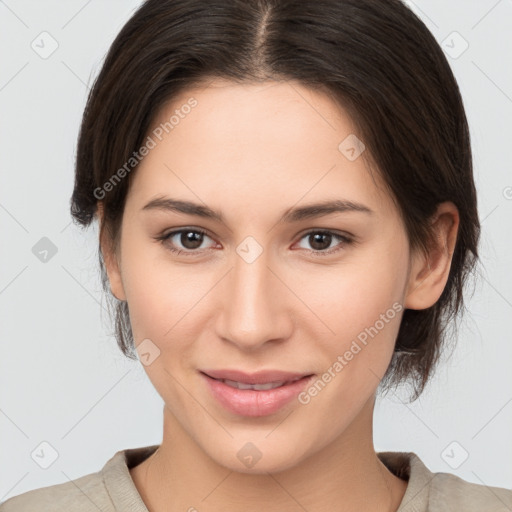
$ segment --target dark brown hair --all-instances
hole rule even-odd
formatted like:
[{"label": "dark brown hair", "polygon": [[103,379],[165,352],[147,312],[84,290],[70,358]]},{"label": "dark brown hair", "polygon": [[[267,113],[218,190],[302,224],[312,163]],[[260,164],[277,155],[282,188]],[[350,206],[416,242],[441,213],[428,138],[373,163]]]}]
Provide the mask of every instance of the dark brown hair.
[{"label": "dark brown hair", "polygon": [[[88,97],[78,140],[75,183],[71,204],[72,217],[80,224],[87,227],[96,216],[98,199],[103,203],[104,219],[100,232],[117,246],[126,196],[136,167],[107,190],[104,186],[141,146],[159,109],[183,90],[217,76],[242,83],[270,80],[296,80],[312,89],[326,92],[349,112],[372,159],[396,203],[404,222],[411,247],[426,249],[433,240],[428,224],[439,203],[451,200],[459,209],[460,225],[447,285],[437,303],[426,310],[405,310],[392,359],[380,386],[387,388],[409,380],[414,386],[413,401],[421,394],[448,339],[446,329],[462,310],[464,285],[478,258],[479,225],[469,132],[460,91],[443,51],[422,21],[400,0],[146,0],[127,22],[113,42]],[[100,249],[99,258],[103,285],[114,313],[118,345],[126,356],[137,359],[129,318],[128,304],[112,297]]]}]

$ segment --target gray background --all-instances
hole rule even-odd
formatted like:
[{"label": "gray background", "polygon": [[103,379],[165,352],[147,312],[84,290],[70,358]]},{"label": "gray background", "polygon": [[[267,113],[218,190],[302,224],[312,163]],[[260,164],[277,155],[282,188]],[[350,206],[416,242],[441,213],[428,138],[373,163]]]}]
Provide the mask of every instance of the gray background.
[{"label": "gray background", "polygon": [[[50,1],[0,0],[0,180],[0,230],[3,239],[0,254],[0,501],[34,488],[64,482],[100,469],[117,450],[161,442],[162,402],[145,375],[141,363],[125,360],[115,344],[98,276],[96,226],[83,233],[70,222],[69,203],[73,181],[73,162],[80,119],[89,87],[112,40],[140,2],[133,0],[88,0]],[[375,446],[377,450],[415,451],[433,471],[451,472],[471,482],[512,488],[512,347],[509,324],[512,314],[512,171],[512,65],[512,0],[413,1],[408,4],[421,17],[446,52],[461,89],[471,129],[482,232],[481,252],[483,268],[452,358],[443,362],[430,386],[418,401],[406,404],[406,389],[389,395],[377,403],[375,421]],[[44,248],[49,249],[44,262],[40,260]]]}]

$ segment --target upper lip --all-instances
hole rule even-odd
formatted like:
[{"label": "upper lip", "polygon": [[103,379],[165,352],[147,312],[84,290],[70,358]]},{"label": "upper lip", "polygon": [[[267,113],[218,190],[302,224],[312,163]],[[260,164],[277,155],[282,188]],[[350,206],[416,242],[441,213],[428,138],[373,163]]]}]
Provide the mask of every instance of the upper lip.
[{"label": "upper lip", "polygon": [[240,370],[220,369],[218,370],[210,369],[201,370],[201,372],[212,378],[230,380],[242,383],[251,384],[262,384],[274,382],[285,382],[312,375],[311,373],[291,372],[276,370],[263,370],[251,373],[246,373]]}]

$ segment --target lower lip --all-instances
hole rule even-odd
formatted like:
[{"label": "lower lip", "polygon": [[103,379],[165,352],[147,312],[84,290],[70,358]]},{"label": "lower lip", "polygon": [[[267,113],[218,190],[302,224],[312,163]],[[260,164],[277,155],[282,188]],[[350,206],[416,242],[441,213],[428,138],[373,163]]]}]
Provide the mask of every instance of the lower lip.
[{"label": "lower lip", "polygon": [[230,386],[220,381],[201,373],[211,393],[223,407],[235,414],[244,416],[255,417],[265,416],[275,413],[295,398],[307,385],[313,376],[307,376],[295,381],[273,389],[267,390],[241,390]]}]

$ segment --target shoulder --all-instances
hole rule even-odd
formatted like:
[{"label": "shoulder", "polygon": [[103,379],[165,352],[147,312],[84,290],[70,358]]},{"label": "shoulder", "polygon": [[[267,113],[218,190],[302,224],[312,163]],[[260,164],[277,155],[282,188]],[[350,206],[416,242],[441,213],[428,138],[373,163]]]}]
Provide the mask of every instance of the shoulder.
[{"label": "shoulder", "polygon": [[512,512],[512,490],[505,488],[469,482],[453,474],[444,472],[432,472],[415,452],[379,452],[379,457],[392,473],[401,478],[408,481],[408,485],[399,508],[397,512],[448,512],[452,511],[477,512]]},{"label": "shoulder", "polygon": [[100,473],[92,473],[71,481],[31,490],[11,498],[0,504],[0,512],[85,512],[102,510],[104,512],[109,512],[114,510],[110,504],[111,503]]},{"label": "shoulder", "polygon": [[447,510],[447,506],[453,507],[453,510],[463,510],[466,512],[510,512],[512,509],[512,490],[504,488],[482,484],[471,483],[463,479],[452,474],[440,472],[442,473],[434,473],[430,491],[429,504],[433,510]]},{"label": "shoulder", "polygon": [[125,449],[117,452],[108,460],[100,471],[86,475],[70,481],[46,487],[35,489],[13,497],[0,504],[0,512],[123,512],[127,510],[134,512],[148,512],[142,499],[130,475],[130,469],[140,463],[156,451],[159,445],[152,445],[142,447]]}]

